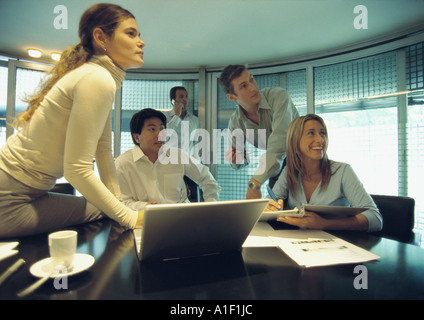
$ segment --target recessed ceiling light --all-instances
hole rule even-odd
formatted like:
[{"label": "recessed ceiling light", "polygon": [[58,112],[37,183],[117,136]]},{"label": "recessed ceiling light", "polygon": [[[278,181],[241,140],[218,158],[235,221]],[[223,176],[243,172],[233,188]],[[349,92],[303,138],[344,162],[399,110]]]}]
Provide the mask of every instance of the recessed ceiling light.
[{"label": "recessed ceiling light", "polygon": [[51,54],[51,58],[56,61],[59,61],[61,56],[61,53],[53,52]]},{"label": "recessed ceiling light", "polygon": [[36,49],[28,49],[28,54],[30,57],[39,58],[40,58],[42,54],[40,50]]}]

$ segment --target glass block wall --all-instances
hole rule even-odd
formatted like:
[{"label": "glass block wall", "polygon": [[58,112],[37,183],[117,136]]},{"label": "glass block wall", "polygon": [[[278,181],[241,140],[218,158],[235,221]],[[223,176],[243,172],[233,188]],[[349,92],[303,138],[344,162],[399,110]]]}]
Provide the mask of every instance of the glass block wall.
[{"label": "glass block wall", "polygon": [[411,90],[424,89],[424,80],[423,69],[424,61],[423,48],[424,44],[422,42],[417,44],[410,46],[406,48],[406,75],[407,89]]},{"label": "glass block wall", "polygon": [[23,111],[27,109],[27,104],[21,100],[27,95],[32,95],[35,91],[40,83],[40,82],[45,74],[45,72],[41,71],[28,69],[24,68],[17,68],[16,77],[16,85],[15,108],[15,114]]},{"label": "glass block wall", "polygon": [[6,141],[6,114],[7,94],[7,83],[8,71],[7,67],[1,66],[0,67],[0,148]]},{"label": "glass block wall", "polygon": [[[423,49],[424,44],[423,42],[410,46],[406,50],[406,86],[409,91],[408,98],[408,123],[406,127],[407,135],[407,142],[405,148],[407,155],[407,165],[408,185],[407,194],[415,199],[416,203],[415,212],[416,221],[415,222],[415,228],[419,230],[424,230],[424,199],[422,189],[422,181],[424,181],[424,86],[424,77],[423,73],[424,59]],[[424,239],[421,240],[424,244]]]},{"label": "glass block wall", "polygon": [[397,194],[398,190],[398,140],[397,101],[395,97],[381,98],[371,98],[379,95],[383,95],[397,92],[396,57],[396,52],[389,53],[323,67],[319,67],[314,70],[315,86],[315,111],[325,119],[328,128],[329,140],[328,154],[331,159],[351,164],[355,171],[370,193]]},{"label": "glass block wall", "polygon": [[[314,73],[315,97],[315,111],[325,119],[329,133],[329,143],[328,154],[331,159],[351,164],[360,179],[369,193],[376,194],[401,195],[414,197],[416,204],[416,229],[424,229],[424,200],[420,192],[420,185],[424,178],[424,154],[419,146],[424,142],[424,92],[422,43],[405,48],[405,64],[406,76],[406,88],[399,87],[396,51],[347,62],[315,68]],[[407,108],[407,120],[400,115],[405,111],[401,108]],[[409,91],[405,98],[405,89]],[[404,98],[408,103],[401,103]]]},{"label": "glass block wall", "polygon": [[[21,100],[26,96],[33,94],[35,90],[38,86],[45,72],[41,71],[24,68],[17,68],[16,71],[15,98],[15,108],[14,113],[16,114],[27,109],[27,104]],[[8,79],[8,68],[6,67],[0,66],[0,148],[6,141],[6,116],[7,94],[8,87],[7,83]]]}]

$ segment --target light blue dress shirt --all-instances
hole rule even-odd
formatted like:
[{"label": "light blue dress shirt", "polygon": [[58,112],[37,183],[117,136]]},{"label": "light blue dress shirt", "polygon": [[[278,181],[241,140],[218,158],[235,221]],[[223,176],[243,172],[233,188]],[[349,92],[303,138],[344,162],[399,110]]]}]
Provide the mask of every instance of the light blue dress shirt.
[{"label": "light blue dress shirt", "polygon": [[[287,168],[286,166],[273,188],[273,191],[277,198],[287,200],[288,208],[300,207],[304,204],[317,205],[340,206],[348,206],[368,209],[362,213],[368,220],[369,226],[368,231],[372,232],[381,230],[382,226],[382,217],[370,195],[368,194],[350,165],[345,163],[332,161],[331,169],[333,174],[326,189],[321,189],[321,182],[317,187],[312,194],[309,202],[307,202],[302,183],[298,184],[295,195],[291,194],[288,188],[287,181]],[[332,218],[328,216],[321,215],[326,218]],[[347,216],[340,216],[337,218],[343,218]],[[299,181],[301,181],[301,177],[299,173]]]}]

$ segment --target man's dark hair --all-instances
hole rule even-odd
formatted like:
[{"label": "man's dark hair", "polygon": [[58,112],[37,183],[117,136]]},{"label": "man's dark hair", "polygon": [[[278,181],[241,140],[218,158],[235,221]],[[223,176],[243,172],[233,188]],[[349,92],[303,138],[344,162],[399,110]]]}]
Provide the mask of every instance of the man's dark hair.
[{"label": "man's dark hair", "polygon": [[239,77],[246,68],[245,66],[241,65],[228,65],[223,71],[219,79],[219,82],[225,93],[228,94],[228,93],[235,94],[232,82],[233,79]]},{"label": "man's dark hair", "polygon": [[172,103],[172,100],[175,100],[176,96],[176,91],[179,90],[183,90],[187,92],[186,88],[182,86],[176,86],[172,88],[171,87],[170,94],[170,99]]},{"label": "man's dark hair", "polygon": [[145,108],[138,112],[133,115],[130,122],[130,126],[131,136],[133,141],[135,145],[139,145],[136,141],[133,136],[134,133],[139,134],[142,130],[143,127],[146,120],[152,118],[159,118],[163,123],[166,128],[166,116],[161,112],[157,110],[150,108]]}]

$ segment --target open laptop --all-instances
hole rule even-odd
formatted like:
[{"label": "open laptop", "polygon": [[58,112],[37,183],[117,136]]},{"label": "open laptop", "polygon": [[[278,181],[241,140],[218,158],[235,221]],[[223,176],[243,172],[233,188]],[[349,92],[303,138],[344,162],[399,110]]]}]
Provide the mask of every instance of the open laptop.
[{"label": "open laptop", "polygon": [[258,220],[269,201],[268,199],[245,200],[170,204],[149,205],[145,209],[143,223],[143,228],[134,230],[137,253],[140,261],[156,261],[189,257],[240,250],[245,240]]}]

